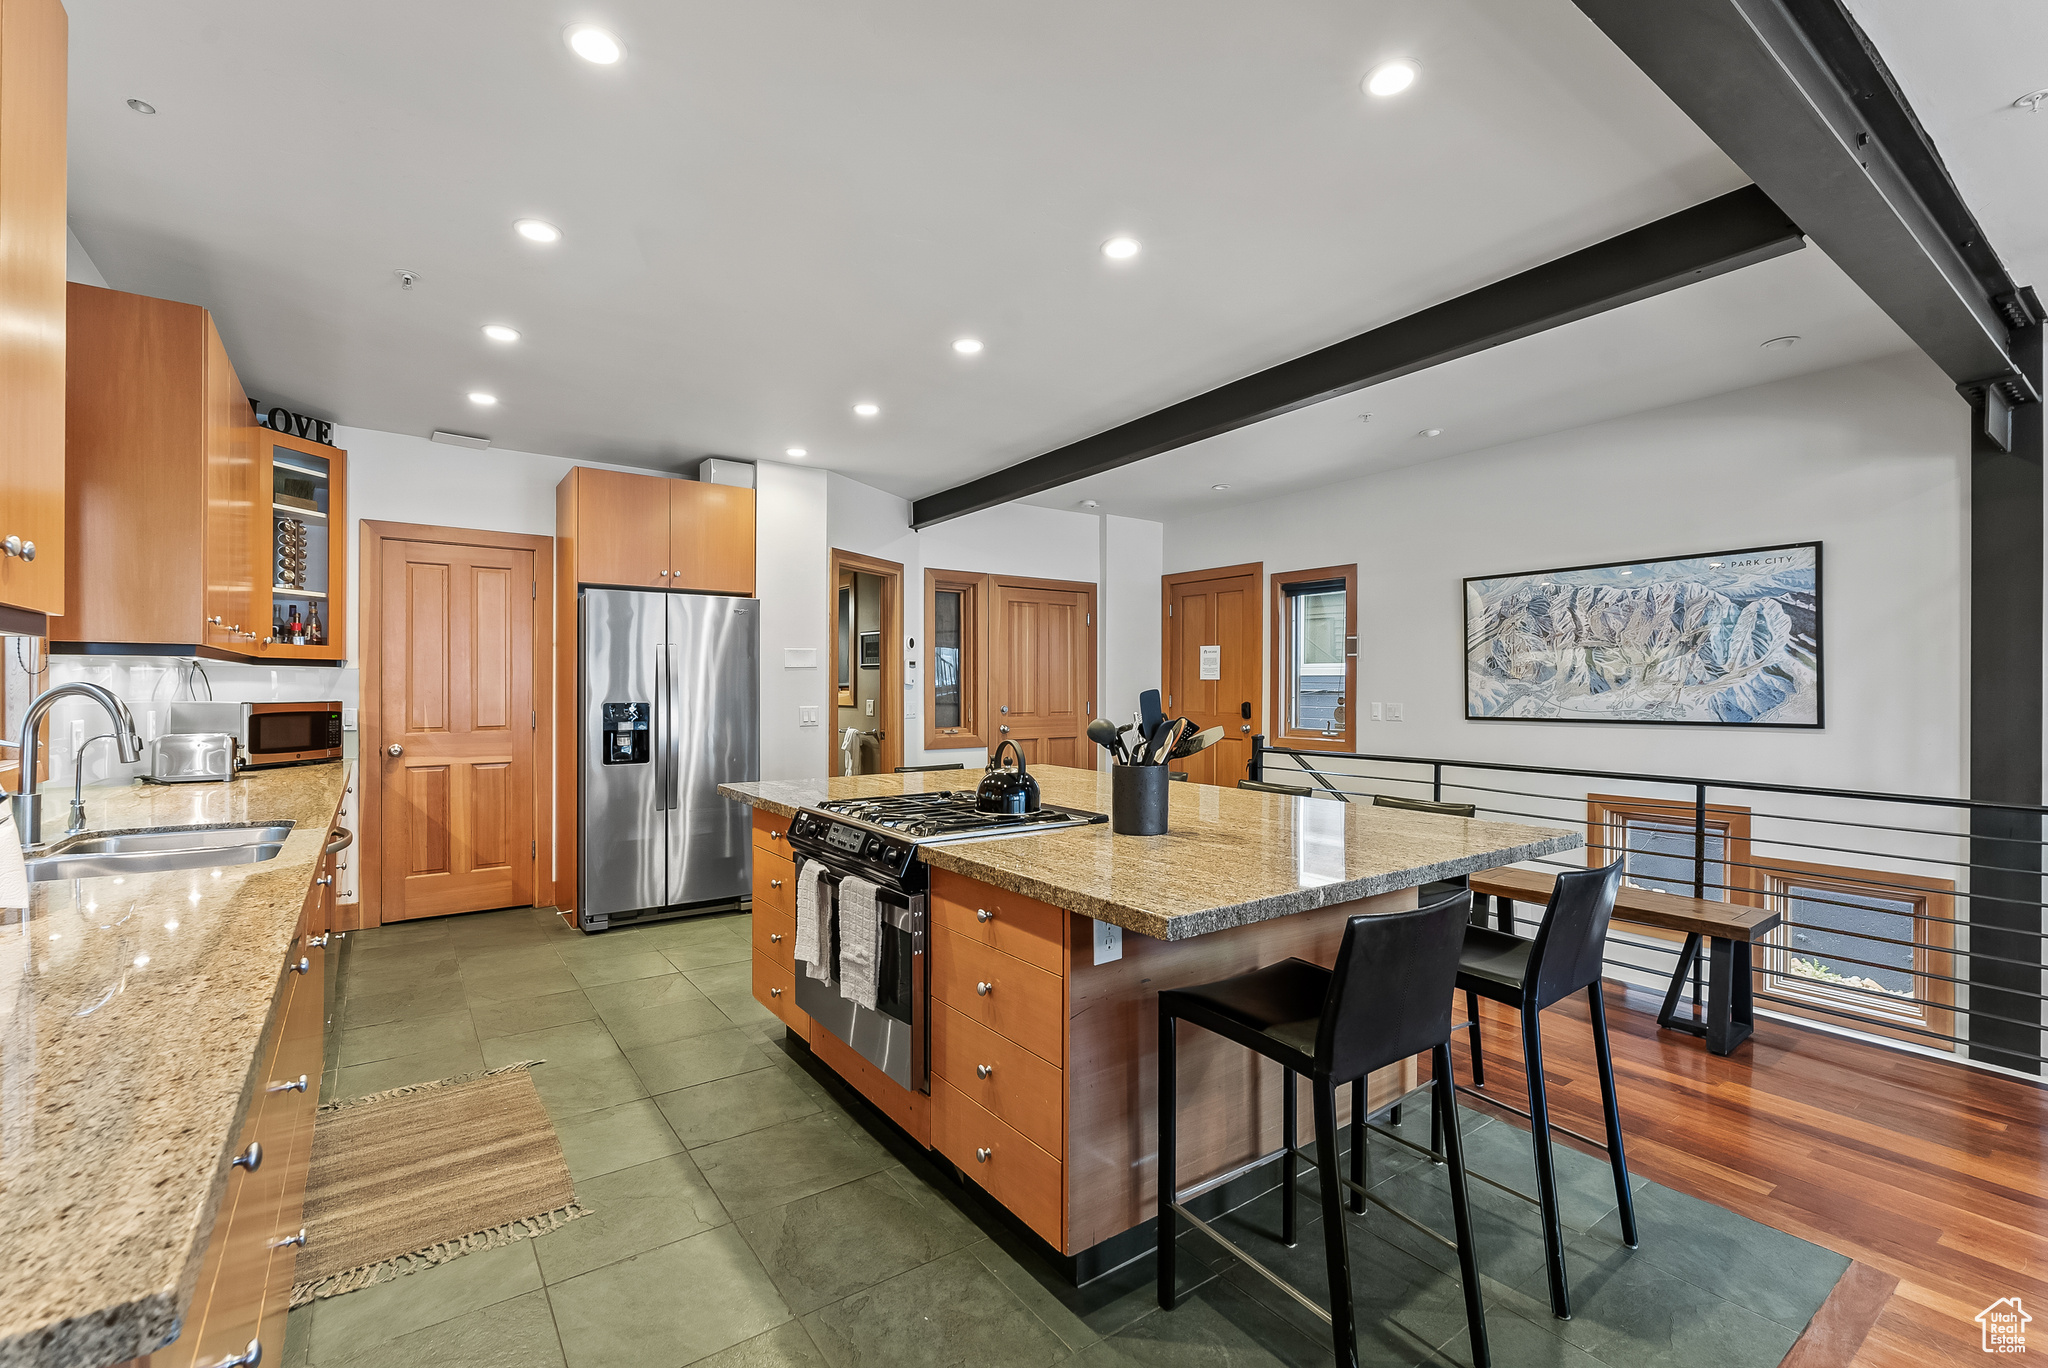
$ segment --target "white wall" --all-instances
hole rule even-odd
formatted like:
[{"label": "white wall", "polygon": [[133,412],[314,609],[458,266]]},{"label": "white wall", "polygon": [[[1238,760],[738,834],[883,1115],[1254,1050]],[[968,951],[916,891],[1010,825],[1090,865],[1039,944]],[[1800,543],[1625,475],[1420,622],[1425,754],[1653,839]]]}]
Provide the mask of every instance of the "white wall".
[{"label": "white wall", "polygon": [[[904,566],[904,638],[919,644],[903,654],[919,663],[912,688],[905,688],[904,764],[960,762],[977,769],[986,761],[986,750],[925,750],[921,710],[929,652],[924,633],[923,575],[927,568],[1083,582],[1097,585],[1099,711],[1121,697],[1134,709],[1137,691],[1158,685],[1160,525],[1014,503],[942,523],[920,533],[910,528],[911,502],[833,473],[829,478],[829,546],[896,562]],[[1111,636],[1108,622],[1112,603],[1121,606],[1129,642]],[[1134,616],[1133,604],[1150,604],[1150,617]]]},{"label": "white wall", "polygon": [[[1967,407],[1929,363],[1915,354],[1829,371],[1377,475],[1315,492],[1168,522],[1164,558],[1169,572],[1258,560],[1269,573],[1356,561],[1360,574],[1359,748],[1364,751],[1686,774],[1937,794],[1966,792],[1968,478]],[[1813,540],[1823,542],[1825,729],[1812,731],[1464,720],[1463,714],[1462,577]],[[1402,702],[1404,723],[1368,721],[1371,700]]]},{"label": "white wall", "polygon": [[74,232],[67,230],[67,281],[87,284],[103,288],[107,288],[107,282],[86,251]]},{"label": "white wall", "polygon": [[[834,696],[827,627],[836,602],[830,581],[827,541],[827,478],[824,471],[764,461],[757,466],[757,592],[761,605],[761,776],[768,780],[825,776]],[[799,708],[815,707],[818,723],[800,725]],[[789,664],[790,651],[810,652],[808,664]]]}]

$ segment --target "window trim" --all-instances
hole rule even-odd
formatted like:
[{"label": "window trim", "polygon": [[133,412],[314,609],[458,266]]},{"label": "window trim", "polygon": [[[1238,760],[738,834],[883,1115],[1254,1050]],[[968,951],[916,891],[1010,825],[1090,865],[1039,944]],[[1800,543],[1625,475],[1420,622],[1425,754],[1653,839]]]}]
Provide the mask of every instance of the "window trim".
[{"label": "window trim", "polygon": [[[986,575],[927,568],[924,575],[925,679],[923,690],[924,750],[989,749],[984,730],[988,709],[988,610],[991,599],[991,579]],[[936,598],[939,592],[961,592],[962,596],[963,665],[962,670],[963,727],[939,730],[935,724],[936,672]]]},{"label": "window trim", "polygon": [[[1779,911],[1784,919],[1758,946],[1753,971],[1755,992],[1773,994],[1768,1010],[1899,1039],[1934,1050],[1955,1051],[1955,1043],[1937,1037],[1954,1035],[1955,984],[1929,974],[1955,976],[1953,881],[1894,872],[1773,859],[1761,873],[1765,904]],[[1939,1005],[1902,1002],[1893,1010],[1864,993],[1828,989],[1826,983],[1790,973],[1783,966],[1791,953],[1790,936],[1793,929],[1786,886],[1793,884],[1913,902],[1914,940],[1940,948],[1913,948],[1913,996]],[[1781,1000],[1790,998],[1812,1004],[1812,1010]]]},{"label": "window trim", "polygon": [[[1611,839],[1613,824],[1632,817],[1690,826],[1696,817],[1694,803],[1623,795],[1588,794],[1585,856],[1588,868],[1598,868],[1612,862],[1618,852]],[[1761,906],[1762,898],[1756,890],[1759,872],[1752,852],[1750,808],[1741,805],[1709,804],[1707,812],[1709,834],[1719,832],[1724,840],[1724,881],[1729,886],[1720,891],[1724,900],[1738,905]],[[1629,935],[1683,942],[1686,933],[1627,922]]]},{"label": "window trim", "polygon": [[[1355,750],[1359,712],[1358,691],[1357,565],[1351,564],[1271,574],[1270,672],[1272,683],[1274,741],[1278,744],[1297,749],[1342,752]],[[1290,683],[1292,614],[1289,610],[1289,587],[1327,581],[1342,581],[1346,598],[1344,635],[1349,647],[1344,660],[1345,722],[1342,732],[1328,736],[1319,731],[1295,731],[1289,729],[1287,700]]]}]

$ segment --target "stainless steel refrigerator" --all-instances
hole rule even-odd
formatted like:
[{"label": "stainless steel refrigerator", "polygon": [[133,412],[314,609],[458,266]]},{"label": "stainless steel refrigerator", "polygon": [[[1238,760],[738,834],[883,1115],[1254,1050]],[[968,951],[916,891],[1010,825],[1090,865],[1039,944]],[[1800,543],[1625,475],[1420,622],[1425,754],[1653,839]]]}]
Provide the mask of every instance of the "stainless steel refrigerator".
[{"label": "stainless steel refrigerator", "polygon": [[731,908],[750,895],[750,809],[717,793],[719,784],[759,778],[758,603],[755,599],[587,587],[579,592],[579,922],[589,932],[635,921]]}]

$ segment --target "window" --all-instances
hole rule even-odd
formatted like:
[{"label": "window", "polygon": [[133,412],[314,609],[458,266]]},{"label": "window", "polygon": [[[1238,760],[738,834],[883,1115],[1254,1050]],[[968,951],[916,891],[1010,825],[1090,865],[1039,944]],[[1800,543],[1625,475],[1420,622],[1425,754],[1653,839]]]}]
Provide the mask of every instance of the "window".
[{"label": "window", "polygon": [[986,644],[984,615],[987,581],[983,576],[938,570],[926,570],[926,615],[929,667],[927,671],[925,747],[931,749],[985,747],[987,743],[981,731],[981,719],[985,711],[985,664]]},{"label": "window", "polygon": [[[1625,885],[1688,897],[1695,896],[1695,809],[1691,803],[1598,794],[1588,796],[1587,864],[1591,867],[1603,866],[1619,856],[1625,860],[1623,873]],[[1750,852],[1750,811],[1745,807],[1716,804],[1707,807],[1703,878],[1705,899],[1753,904],[1756,879]]]},{"label": "window", "polygon": [[1904,1039],[1934,1049],[1954,1049],[1952,1042],[1938,1038],[1954,1034],[1953,882],[1885,871],[1837,867],[1771,859],[1762,876],[1768,904],[1780,912],[1784,922],[1770,934],[1769,948],[1759,947],[1757,990],[1771,1009]]},{"label": "window", "polygon": [[1348,565],[1274,575],[1274,675],[1277,693],[1277,739],[1284,745],[1331,750],[1355,750],[1354,702],[1357,678],[1356,566]]}]

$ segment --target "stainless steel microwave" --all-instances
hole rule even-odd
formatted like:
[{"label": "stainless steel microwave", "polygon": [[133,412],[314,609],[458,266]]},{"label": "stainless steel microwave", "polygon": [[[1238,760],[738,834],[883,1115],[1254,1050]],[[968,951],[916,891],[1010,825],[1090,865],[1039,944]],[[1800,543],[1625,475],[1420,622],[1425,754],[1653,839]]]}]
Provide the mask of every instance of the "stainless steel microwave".
[{"label": "stainless steel microwave", "polygon": [[227,732],[240,737],[243,767],[259,767],[339,760],[343,757],[342,704],[338,701],[306,701],[225,703],[217,702],[181,702],[170,705],[167,732]]}]

